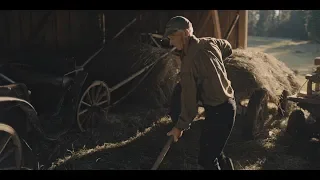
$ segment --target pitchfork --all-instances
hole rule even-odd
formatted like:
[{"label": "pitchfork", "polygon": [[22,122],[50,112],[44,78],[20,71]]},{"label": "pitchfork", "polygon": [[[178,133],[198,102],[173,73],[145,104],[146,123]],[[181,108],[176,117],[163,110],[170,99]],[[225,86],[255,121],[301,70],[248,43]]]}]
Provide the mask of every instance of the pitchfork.
[{"label": "pitchfork", "polygon": [[152,170],[157,170],[159,166],[163,160],[167,153],[170,148],[171,145],[174,139],[173,135],[172,137],[171,135],[170,137],[167,141],[167,142],[163,148],[156,161],[151,169]]}]

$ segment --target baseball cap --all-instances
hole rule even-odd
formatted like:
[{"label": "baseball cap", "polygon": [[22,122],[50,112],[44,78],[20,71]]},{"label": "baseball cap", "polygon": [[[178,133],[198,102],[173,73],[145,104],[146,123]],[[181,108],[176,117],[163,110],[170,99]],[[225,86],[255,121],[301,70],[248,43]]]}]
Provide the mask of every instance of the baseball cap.
[{"label": "baseball cap", "polygon": [[166,38],[173,33],[179,30],[182,30],[187,29],[192,26],[192,23],[186,18],[182,16],[176,16],[172,18],[171,18],[166,25],[165,32],[163,38]]}]

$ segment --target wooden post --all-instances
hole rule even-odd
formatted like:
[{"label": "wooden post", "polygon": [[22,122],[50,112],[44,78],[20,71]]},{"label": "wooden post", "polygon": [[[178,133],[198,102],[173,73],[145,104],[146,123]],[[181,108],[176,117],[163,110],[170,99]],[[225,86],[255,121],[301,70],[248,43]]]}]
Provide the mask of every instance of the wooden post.
[{"label": "wooden post", "polygon": [[247,44],[248,28],[248,10],[239,10],[239,16],[240,14],[239,21],[239,26],[238,37],[238,48],[246,49],[247,48]]},{"label": "wooden post", "polygon": [[312,87],[313,83],[311,79],[310,78],[307,84],[307,95],[310,96],[312,95]]},{"label": "wooden post", "polygon": [[220,21],[219,17],[218,10],[211,10],[212,19],[214,28],[214,34],[215,38],[219,38],[218,39],[222,38],[221,34]]}]

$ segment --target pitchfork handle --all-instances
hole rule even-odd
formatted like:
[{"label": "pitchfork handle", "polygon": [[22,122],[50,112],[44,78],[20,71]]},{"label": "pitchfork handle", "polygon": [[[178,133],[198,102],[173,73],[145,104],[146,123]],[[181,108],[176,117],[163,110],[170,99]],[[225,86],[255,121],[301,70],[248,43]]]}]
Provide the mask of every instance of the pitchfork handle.
[{"label": "pitchfork handle", "polygon": [[151,169],[151,170],[155,170],[158,169],[159,166],[163,160],[167,153],[170,148],[171,145],[174,139],[173,135],[172,137],[171,135],[170,137],[165,145],[162,150],[156,161]]}]

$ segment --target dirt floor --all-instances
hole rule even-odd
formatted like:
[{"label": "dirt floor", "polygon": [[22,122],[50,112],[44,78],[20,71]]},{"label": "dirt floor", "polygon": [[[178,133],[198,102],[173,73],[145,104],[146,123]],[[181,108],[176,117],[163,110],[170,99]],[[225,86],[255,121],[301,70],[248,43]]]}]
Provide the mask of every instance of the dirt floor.
[{"label": "dirt floor", "polygon": [[[150,169],[168,138],[166,134],[173,125],[170,120],[166,115],[166,109],[157,109],[153,110],[146,108],[127,106],[128,107],[121,106],[121,108],[112,110],[108,115],[108,118],[111,123],[103,123],[92,134],[88,133],[72,133],[66,136],[64,142],[57,147],[57,144],[45,142],[41,143],[43,147],[39,167],[41,169],[58,169],[81,170],[89,169],[93,170],[104,169],[122,170],[123,169]],[[288,169],[292,170],[297,169],[320,169],[320,164],[316,162],[318,158],[318,154],[308,150],[309,144],[304,144],[292,143],[289,137],[284,133],[283,129],[286,125],[286,119],[276,120],[264,130],[259,138],[253,141],[246,141],[241,138],[241,117],[238,116],[236,125],[225,150],[227,155],[231,157],[237,170],[251,170]],[[302,84],[304,81],[303,74],[309,73],[312,68],[314,57],[320,56],[319,46],[310,44],[306,42],[294,42],[290,40],[270,38],[249,37],[248,47],[253,50],[257,50],[269,53],[285,63],[291,68],[299,71]],[[185,132],[181,140],[172,146],[159,169],[164,170],[169,170],[178,169],[189,170],[200,169],[197,164],[198,140],[202,121],[200,120],[194,122],[190,130]],[[127,113],[120,113],[119,109]],[[303,149],[294,147],[303,147]]]},{"label": "dirt floor", "polygon": [[[95,170],[99,169],[120,170],[126,169],[137,170],[146,170],[151,168],[161,150],[168,138],[166,134],[173,124],[165,115],[165,110],[163,109],[152,111],[140,108],[131,108],[124,114],[110,113],[109,117],[115,121],[111,127],[104,123],[94,134],[90,141],[86,135],[79,136],[71,143],[64,147],[60,146],[60,157],[53,163],[49,169],[64,170]],[[315,169],[318,165],[309,161],[307,155],[296,151],[300,154],[294,154],[290,153],[290,141],[282,131],[280,124],[284,121],[279,121],[273,125],[275,128],[271,128],[263,132],[259,139],[252,141],[246,141],[241,138],[241,119],[239,116],[237,123],[226,148],[226,153],[233,159],[236,170],[299,169]],[[198,141],[202,119],[194,121],[191,129],[185,133],[179,142],[173,144],[163,162],[159,168],[161,170],[193,170],[202,169],[197,165]],[[138,118],[148,123],[143,125],[139,124],[132,125],[129,121],[136,121]],[[115,138],[111,139],[112,134]],[[150,126],[145,128],[142,126]]]}]

